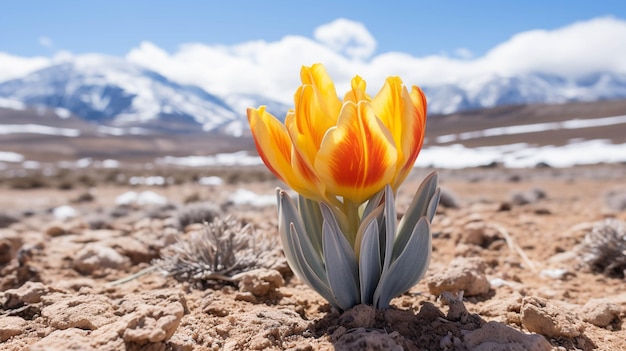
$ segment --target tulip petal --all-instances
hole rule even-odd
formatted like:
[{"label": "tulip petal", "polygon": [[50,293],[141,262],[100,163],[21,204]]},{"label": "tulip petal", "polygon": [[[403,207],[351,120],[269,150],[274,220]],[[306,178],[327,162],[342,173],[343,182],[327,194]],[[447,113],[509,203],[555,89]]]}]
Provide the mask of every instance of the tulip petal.
[{"label": "tulip petal", "polygon": [[402,146],[405,158],[404,163],[396,179],[398,185],[403,181],[410,172],[415,162],[422,147],[425,133],[427,112],[427,104],[425,96],[422,90],[418,86],[413,86],[409,96],[411,104],[404,104],[405,110],[402,115],[404,124]]},{"label": "tulip petal", "polygon": [[322,182],[326,184],[328,191],[356,203],[362,203],[392,181],[396,171],[397,152],[393,139],[387,130],[376,117],[372,108],[366,101],[357,104],[347,101],[344,105],[338,120],[337,126],[330,129],[325,136],[315,161],[315,167]]},{"label": "tulip petal", "polygon": [[290,169],[291,151],[291,141],[283,124],[271,114],[265,111],[266,107],[262,106],[258,109],[248,108],[247,113],[250,126],[259,155],[272,173],[282,180],[286,181],[284,173]]},{"label": "tulip petal", "polygon": [[323,105],[324,103],[317,92],[315,87],[311,85],[304,85],[299,87],[295,95],[295,114],[292,118],[286,119],[286,124],[289,132],[299,149],[304,155],[309,162],[313,162],[316,153],[327,130],[336,124],[336,117],[331,118],[326,115]]},{"label": "tulip petal", "polygon": [[301,70],[301,80],[303,85],[311,85],[315,87],[315,93],[319,95],[317,98],[321,105],[321,109],[324,115],[335,123],[340,111],[342,107],[342,103],[339,99],[333,82],[322,64],[315,64],[310,67],[303,66]]},{"label": "tulip petal", "polygon": [[285,126],[271,114],[265,111],[265,106],[262,106],[258,109],[248,108],[247,113],[251,130],[259,155],[270,171],[294,190],[308,197],[314,198],[315,194],[315,187],[311,185],[310,179],[301,176],[300,172],[296,173],[292,166],[292,143]]},{"label": "tulip petal", "polygon": [[411,170],[423,143],[426,115],[426,102],[422,92],[415,86],[410,94],[399,77],[389,77],[379,92],[372,101],[372,106],[378,117],[389,130],[398,148],[397,174],[392,185],[395,190],[401,184]]},{"label": "tulip petal", "polygon": [[344,102],[351,101],[355,103],[355,104],[362,100],[369,101],[371,100],[370,96],[366,92],[366,83],[361,77],[357,75],[352,79],[351,84],[351,90],[345,94],[344,98]]}]

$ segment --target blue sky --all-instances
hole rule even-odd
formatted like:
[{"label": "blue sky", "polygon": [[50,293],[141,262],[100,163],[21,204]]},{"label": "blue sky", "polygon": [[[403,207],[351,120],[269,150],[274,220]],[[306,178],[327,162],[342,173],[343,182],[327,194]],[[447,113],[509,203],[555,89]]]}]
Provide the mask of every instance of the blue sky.
[{"label": "blue sky", "polygon": [[77,54],[93,52],[122,56],[143,41],[149,41],[169,52],[176,51],[181,44],[192,42],[229,45],[254,40],[276,41],[288,35],[312,36],[316,27],[342,17],[364,24],[377,42],[375,53],[398,51],[417,56],[452,54],[460,48],[468,49],[474,56],[479,56],[517,33],[535,29],[551,30],[576,22],[606,15],[626,19],[626,6],[623,1],[527,1],[478,0],[472,1],[391,1],[362,2],[321,0],[304,2],[267,0],[261,1],[164,1],[160,0],[146,1],[93,1],[79,0],[53,1],[13,0],[0,3],[0,51],[19,56],[49,56],[61,49]]},{"label": "blue sky", "polygon": [[0,82],[21,77],[43,68],[70,60],[80,66],[107,65],[103,60],[121,60],[156,72],[178,83],[195,85],[224,98],[236,94],[261,94],[290,105],[298,84],[300,66],[320,62],[324,64],[341,93],[349,88],[351,78],[358,74],[367,80],[370,93],[374,93],[389,75],[399,75],[407,85],[435,86],[451,84],[467,88],[479,85],[487,79],[518,76],[531,73],[547,74],[570,80],[608,72],[626,75],[626,6],[623,1],[526,1],[490,0],[458,1],[353,2],[321,0],[304,2],[268,0],[258,1],[172,1],[116,0],[102,1],[80,0],[53,1],[16,0],[0,2]]}]

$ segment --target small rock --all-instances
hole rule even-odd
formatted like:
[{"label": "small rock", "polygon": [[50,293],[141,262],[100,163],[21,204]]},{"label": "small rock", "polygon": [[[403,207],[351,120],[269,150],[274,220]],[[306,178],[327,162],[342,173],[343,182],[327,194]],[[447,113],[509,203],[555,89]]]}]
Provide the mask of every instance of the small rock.
[{"label": "small rock", "polygon": [[65,291],[78,291],[84,288],[88,288],[92,289],[99,284],[94,280],[89,278],[76,278],[74,279],[65,279],[58,281],[51,285],[53,288]]},{"label": "small rock", "polygon": [[541,189],[536,188],[529,191],[523,192],[518,192],[511,194],[511,198],[510,202],[514,205],[523,205],[532,204],[537,202],[542,199],[546,198],[546,192]]},{"label": "small rock", "polygon": [[15,223],[19,222],[19,219],[9,214],[0,212],[0,228],[6,228],[10,226]]},{"label": "small rock", "polygon": [[494,229],[490,227],[483,221],[476,222],[470,222],[465,224],[457,240],[457,243],[462,243],[466,244],[475,245],[484,248],[488,248],[492,243],[500,238],[498,232]]},{"label": "small rock", "polygon": [[0,240],[6,240],[12,247],[13,252],[17,252],[23,245],[24,241],[23,234],[11,229],[0,229]]},{"label": "small rock", "polygon": [[42,309],[41,314],[47,320],[49,325],[57,329],[79,328],[85,330],[95,330],[101,326],[112,322],[115,317],[112,311],[112,306],[108,298],[102,295],[84,295],[74,296],[63,294],[53,294],[45,297],[44,300],[52,303]]},{"label": "small rock", "polygon": [[147,263],[158,257],[158,253],[155,248],[132,237],[126,236],[113,238],[107,241],[107,245],[112,248],[113,248],[122,255],[128,257],[133,265],[141,263]]},{"label": "small rock", "polygon": [[280,287],[284,286],[284,281],[281,274],[277,270],[261,269],[254,270],[243,272],[232,277],[238,282],[240,292],[245,293],[250,293],[257,297],[263,297],[275,292]]},{"label": "small rock", "polygon": [[439,203],[439,205],[445,208],[459,208],[460,206],[460,202],[457,195],[446,187],[441,187]]},{"label": "small rock", "polygon": [[69,233],[61,221],[54,221],[54,222],[48,225],[45,230],[44,230],[46,234],[50,236],[55,237],[67,234]]},{"label": "small rock", "polygon": [[534,334],[525,334],[519,331],[509,327],[504,324],[493,321],[487,323],[480,328],[464,335],[464,340],[468,349],[475,351],[548,351],[552,349],[550,344],[545,338],[540,335]]},{"label": "small rock", "polygon": [[604,199],[607,206],[611,209],[620,212],[626,210],[626,190],[612,190],[605,195]]},{"label": "small rock", "polygon": [[205,313],[219,317],[224,317],[229,315],[229,310],[224,304],[222,301],[211,301],[202,309],[203,313]]},{"label": "small rock", "polygon": [[524,327],[530,331],[538,333],[551,338],[557,338],[562,337],[571,338],[576,337],[581,335],[585,328],[584,323],[566,309],[548,300],[532,296],[523,298],[521,312],[521,321]]},{"label": "small rock", "polygon": [[617,305],[605,299],[590,299],[583,307],[580,313],[584,321],[588,322],[599,327],[606,327],[619,317],[620,313],[620,307]]},{"label": "small rock", "polygon": [[14,255],[14,251],[12,243],[9,240],[5,239],[0,239],[0,266],[3,266],[9,263],[13,259]]},{"label": "small rock", "polygon": [[434,295],[439,295],[445,291],[463,291],[465,296],[473,296],[485,294],[490,290],[490,284],[485,275],[485,264],[480,258],[474,257],[472,258],[458,257],[451,262],[449,267],[445,271],[436,273],[427,280],[430,293]]},{"label": "small rock", "polygon": [[73,268],[83,274],[90,274],[99,269],[106,268],[119,269],[123,269],[129,266],[129,259],[123,256],[113,249],[109,247],[98,244],[89,244],[77,253],[73,261]]},{"label": "small rock", "polygon": [[536,208],[534,211],[535,214],[540,215],[550,215],[552,214],[552,210],[548,209],[550,208],[541,207],[540,208]]},{"label": "small rock", "polygon": [[125,342],[131,342],[140,345],[144,345],[148,343],[163,342],[169,339],[175,332],[184,314],[186,302],[180,292],[173,290],[162,290],[160,291],[154,291],[144,296],[137,296],[133,298],[127,298],[120,307],[120,312],[125,313],[125,315],[117,326],[119,335],[122,335]]},{"label": "small rock", "polygon": [[81,233],[90,226],[85,222],[81,220],[77,219],[73,219],[68,221],[62,220],[56,220],[52,222],[48,225],[44,231],[48,235],[54,237],[74,233]]},{"label": "small rock", "polygon": [[512,207],[511,203],[509,202],[502,202],[497,210],[502,212],[505,211],[511,211]]},{"label": "small rock", "polygon": [[3,316],[0,320],[0,342],[4,342],[10,338],[14,336],[19,335],[26,329],[27,323],[23,318],[15,316]]},{"label": "small rock", "polygon": [[9,309],[14,309],[28,304],[32,304],[41,302],[42,297],[50,292],[50,288],[39,282],[26,282],[20,288],[7,290],[4,294],[6,299],[4,304],[4,308]]},{"label": "small rock", "polygon": [[91,339],[87,331],[76,328],[69,328],[71,329],[60,330],[56,330],[51,333],[42,339],[28,346],[27,351],[55,351],[78,350],[93,351],[101,349],[91,346]]}]

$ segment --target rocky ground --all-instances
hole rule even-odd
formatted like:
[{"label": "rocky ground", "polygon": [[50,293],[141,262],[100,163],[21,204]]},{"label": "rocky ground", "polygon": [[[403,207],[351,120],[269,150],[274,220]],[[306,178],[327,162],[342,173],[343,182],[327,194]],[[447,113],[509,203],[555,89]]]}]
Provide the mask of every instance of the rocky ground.
[{"label": "rocky ground", "polygon": [[[624,164],[560,169],[509,170],[493,168],[439,172],[444,195],[433,224],[434,238],[432,261],[424,279],[405,294],[393,300],[391,308],[380,312],[362,304],[342,314],[334,310],[317,294],[294,277],[282,257],[276,238],[276,209],[272,200],[277,181],[234,181],[215,186],[188,182],[158,187],[93,184],[90,190],[80,187],[17,189],[2,182],[0,190],[0,344],[3,350],[465,350],[625,350],[626,295],[624,273],[626,266],[626,189]],[[223,276],[177,275],[179,279],[163,274],[181,249],[191,253],[205,229],[197,218],[223,218],[229,214],[239,225],[252,224],[254,243],[243,247],[248,258],[260,257],[254,270]],[[400,189],[396,205],[402,213],[427,170],[417,170]],[[142,271],[147,273],[122,283],[110,283]]]}]

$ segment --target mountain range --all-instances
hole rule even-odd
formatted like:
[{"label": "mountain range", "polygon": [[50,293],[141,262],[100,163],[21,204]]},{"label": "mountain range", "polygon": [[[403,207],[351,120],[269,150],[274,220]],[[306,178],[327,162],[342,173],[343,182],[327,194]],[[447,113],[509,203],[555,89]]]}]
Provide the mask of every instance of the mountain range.
[{"label": "mountain range", "polygon": [[[259,94],[234,94],[226,96],[219,96],[195,86],[179,84],[155,72],[120,58],[91,54],[75,57],[12,80],[0,82],[0,107],[36,106],[64,111],[95,124],[120,128],[142,127],[147,130],[166,132],[191,133],[199,131],[239,136],[247,133],[246,107],[264,105],[277,117],[283,117],[289,108],[288,105]],[[467,110],[506,105],[518,105],[538,103],[561,103],[573,101],[593,101],[626,98],[626,75],[604,72],[598,72],[579,79],[573,80],[553,75],[535,73],[509,77],[493,75],[470,80],[455,84],[422,87],[429,101],[429,113],[434,114],[447,114]]]}]

